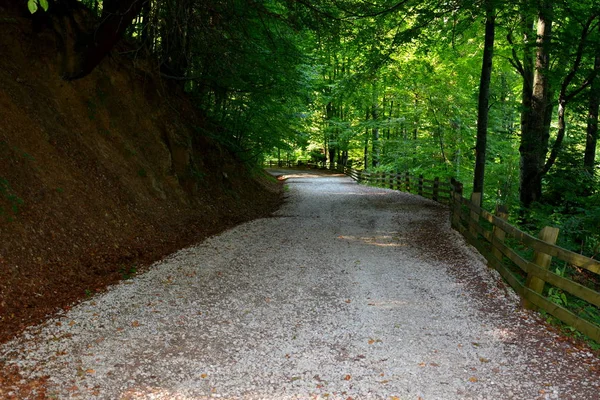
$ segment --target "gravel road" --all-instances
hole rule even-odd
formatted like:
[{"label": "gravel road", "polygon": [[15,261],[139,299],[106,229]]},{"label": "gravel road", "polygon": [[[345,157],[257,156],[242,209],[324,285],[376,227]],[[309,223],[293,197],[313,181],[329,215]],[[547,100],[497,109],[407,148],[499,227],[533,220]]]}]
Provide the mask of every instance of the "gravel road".
[{"label": "gravel road", "polygon": [[596,356],[549,331],[533,312],[523,311],[514,295],[449,226],[447,209],[435,203],[409,194],[361,186],[342,176],[287,170],[287,202],[273,217],[246,223],[168,257],[147,272],[90,299],[1,347],[0,361],[18,365],[25,376],[49,376],[50,392],[60,399],[345,399],[598,399],[600,395],[600,365]]}]

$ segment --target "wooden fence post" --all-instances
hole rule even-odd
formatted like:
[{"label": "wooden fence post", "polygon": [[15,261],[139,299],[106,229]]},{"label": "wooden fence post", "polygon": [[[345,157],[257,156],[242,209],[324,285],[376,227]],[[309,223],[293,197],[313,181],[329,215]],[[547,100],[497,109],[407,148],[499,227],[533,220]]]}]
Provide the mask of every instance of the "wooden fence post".
[{"label": "wooden fence post", "polygon": [[411,192],[410,181],[410,176],[408,171],[405,171],[405,188],[406,192]]},{"label": "wooden fence post", "polygon": [[[550,227],[546,226],[539,232],[538,238],[543,241],[551,244],[555,244],[559,233],[559,229],[555,227]],[[553,257],[536,249],[535,250],[532,262],[545,269],[548,269]],[[538,293],[542,294],[545,284],[543,280],[530,274],[528,274],[526,282],[526,287]],[[524,299],[524,306],[527,308],[535,309],[538,307],[526,299]]]},{"label": "wooden fence post", "polygon": [[434,179],[433,190],[433,200],[437,202],[440,200],[438,200],[439,190],[439,177],[435,177]]},{"label": "wooden fence post", "polygon": [[418,186],[418,195],[422,196],[423,194],[423,175],[421,174],[419,175]]},{"label": "wooden fence post", "polygon": [[388,182],[389,188],[390,189],[394,190],[394,174],[392,172],[388,172],[389,174]]},{"label": "wooden fence post", "polygon": [[[474,240],[477,240],[478,234],[477,227],[479,223],[479,213],[475,211],[471,210],[470,213],[469,227],[469,231],[473,237]],[[471,196],[470,200],[472,204],[478,207],[481,203],[481,193],[473,192]]]},{"label": "wooden fence post", "polygon": [[[493,242],[503,243],[506,235],[504,231],[496,225],[494,225],[493,230]],[[508,216],[508,211],[506,206],[502,205],[497,205],[496,208],[495,215],[499,218],[503,220],[507,220]],[[492,253],[495,258],[501,263],[503,259],[503,254],[492,242]]]}]

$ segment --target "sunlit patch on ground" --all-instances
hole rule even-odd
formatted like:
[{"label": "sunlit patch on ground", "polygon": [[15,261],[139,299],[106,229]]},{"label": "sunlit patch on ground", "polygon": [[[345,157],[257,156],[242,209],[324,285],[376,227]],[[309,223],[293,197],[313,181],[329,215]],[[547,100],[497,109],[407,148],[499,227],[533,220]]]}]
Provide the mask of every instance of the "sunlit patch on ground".
[{"label": "sunlit patch on ground", "polygon": [[341,235],[337,238],[341,240],[346,240],[352,242],[360,242],[371,245],[381,247],[399,247],[407,245],[400,236],[390,235],[366,236]]}]

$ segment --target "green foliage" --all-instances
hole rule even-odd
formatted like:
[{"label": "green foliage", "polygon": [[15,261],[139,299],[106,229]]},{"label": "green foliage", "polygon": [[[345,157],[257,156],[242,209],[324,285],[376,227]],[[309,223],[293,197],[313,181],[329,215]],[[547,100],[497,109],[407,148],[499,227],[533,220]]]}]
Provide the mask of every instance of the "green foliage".
[{"label": "green foliage", "polygon": [[91,121],[95,120],[96,119],[97,111],[97,104],[91,99],[87,101],[88,117]]},{"label": "green foliage", "polygon": [[9,205],[9,211],[0,205],[0,216],[4,216],[11,221],[9,214],[18,214],[20,206],[24,204],[24,201],[18,196],[14,193],[7,179],[0,177],[0,199],[4,199]]},{"label": "green foliage", "polygon": [[314,163],[320,163],[325,162],[326,158],[326,156],[321,152],[317,150],[313,150],[308,153],[308,154],[310,158],[310,161]]},{"label": "green foliage", "polygon": [[29,10],[32,14],[36,12],[40,7],[45,11],[48,11],[49,5],[47,0],[28,0],[27,5]]},{"label": "green foliage", "polygon": [[128,267],[123,265],[119,268],[119,272],[120,274],[122,279],[125,280],[131,279],[137,273],[137,269],[135,265],[134,266],[130,266]]}]

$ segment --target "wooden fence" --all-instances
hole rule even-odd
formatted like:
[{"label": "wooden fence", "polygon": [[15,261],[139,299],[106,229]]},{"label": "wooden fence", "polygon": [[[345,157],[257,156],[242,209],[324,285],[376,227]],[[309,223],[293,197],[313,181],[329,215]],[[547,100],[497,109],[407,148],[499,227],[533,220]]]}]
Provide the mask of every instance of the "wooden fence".
[{"label": "wooden fence", "polygon": [[552,227],[544,227],[540,232],[538,238],[532,236],[507,223],[507,211],[499,207],[493,214],[479,207],[481,194],[474,192],[469,200],[463,197],[462,183],[456,181],[437,178],[429,180],[406,173],[372,173],[345,168],[340,170],[358,182],[417,194],[450,206],[452,227],[462,234],[487,260],[489,266],[495,268],[521,297],[526,307],[544,311],[562,321],[600,344],[600,326],[592,322],[592,318],[585,318],[585,314],[600,316],[600,293],[592,287],[584,286],[590,279],[574,279],[564,272],[567,266],[578,272],[578,276],[593,275],[600,275],[600,262],[573,252],[555,245],[559,230]]},{"label": "wooden fence", "polygon": [[357,182],[416,194],[436,201],[441,203],[450,205],[453,189],[452,183],[450,179],[441,179],[437,177],[432,180],[424,178],[422,175],[418,176],[412,175],[407,172],[401,173],[395,173],[383,172],[371,173],[367,171],[357,170],[349,168],[341,168],[337,170],[349,176]]}]

